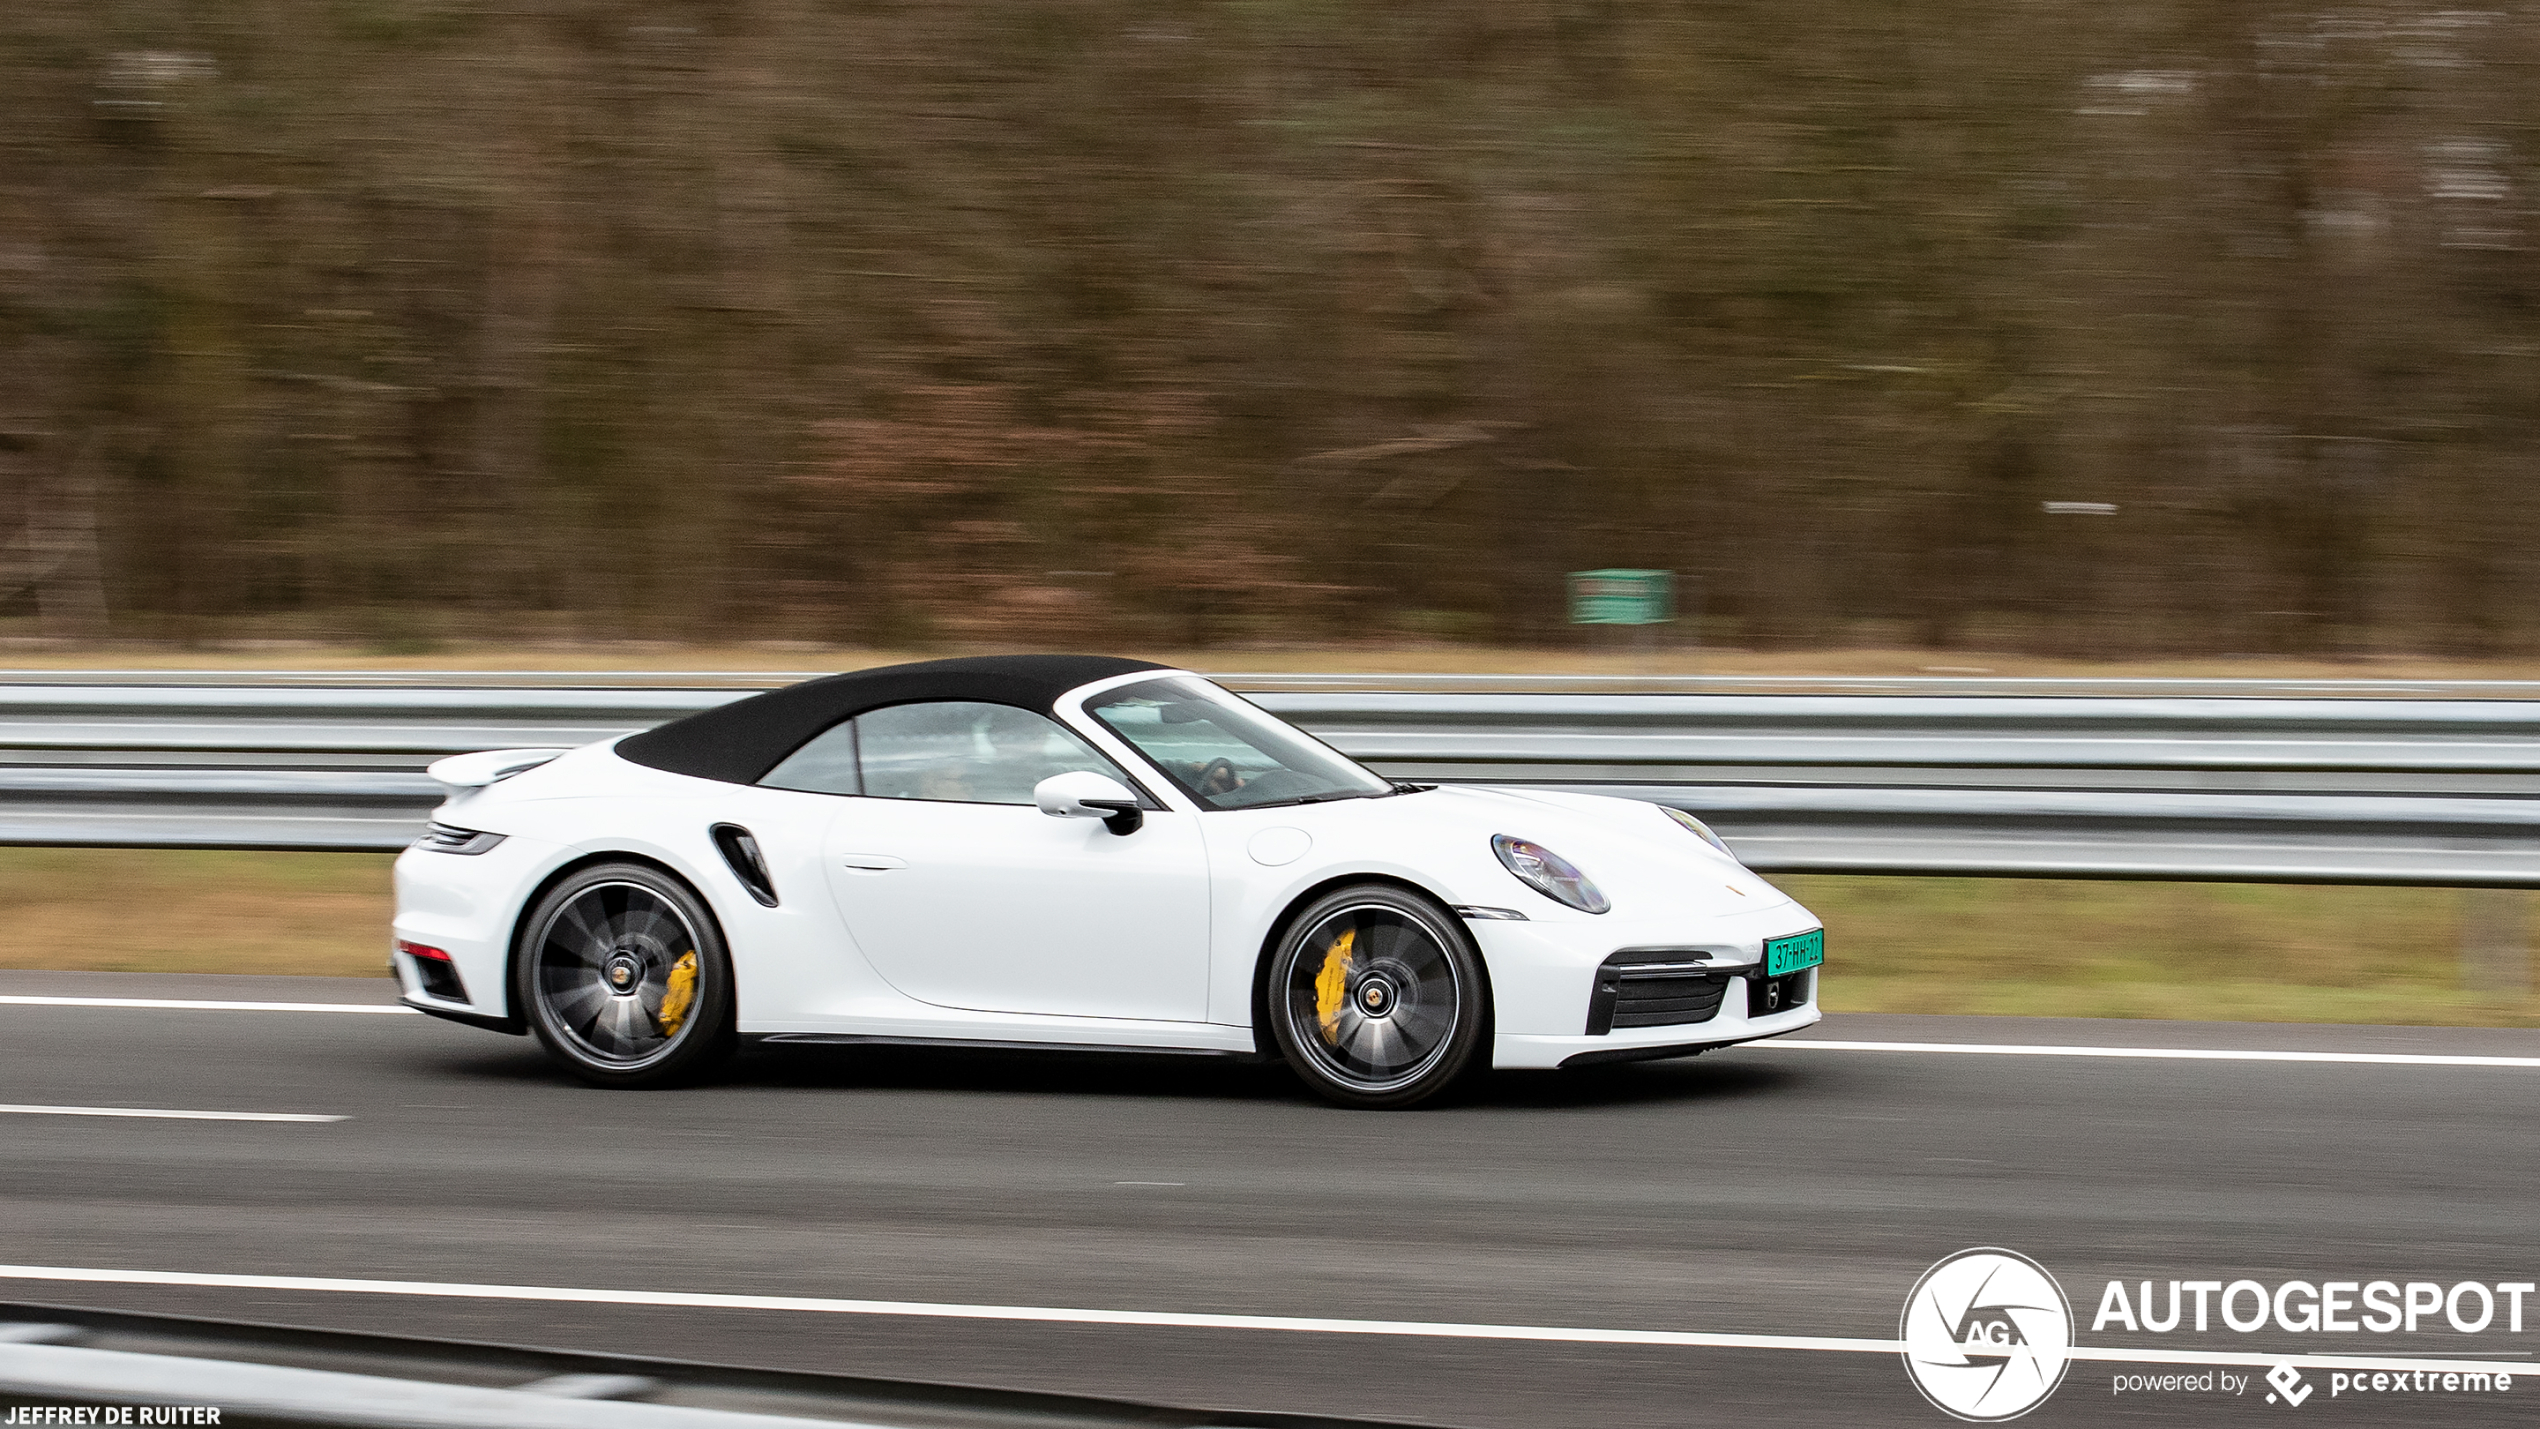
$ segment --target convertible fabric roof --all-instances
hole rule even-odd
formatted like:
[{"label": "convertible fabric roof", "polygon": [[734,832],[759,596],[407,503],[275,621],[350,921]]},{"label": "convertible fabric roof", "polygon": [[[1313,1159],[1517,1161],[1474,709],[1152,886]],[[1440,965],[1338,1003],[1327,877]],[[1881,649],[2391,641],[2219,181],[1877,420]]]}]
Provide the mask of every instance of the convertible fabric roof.
[{"label": "convertible fabric roof", "polygon": [[1056,698],[1087,683],[1132,672],[1173,668],[1151,662],[1102,656],[1021,655],[959,658],[895,665],[830,676],[767,692],[692,715],[621,740],[615,752],[634,762],[665,771],[734,783],[754,783],[814,736],[848,718],[881,707],[922,701],[957,700],[1008,705],[1050,715]]}]

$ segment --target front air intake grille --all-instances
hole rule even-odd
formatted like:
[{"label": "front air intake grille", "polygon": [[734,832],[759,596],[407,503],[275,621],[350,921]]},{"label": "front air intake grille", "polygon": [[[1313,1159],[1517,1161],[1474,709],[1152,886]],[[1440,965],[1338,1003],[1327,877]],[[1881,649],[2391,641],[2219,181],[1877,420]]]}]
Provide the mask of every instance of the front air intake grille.
[{"label": "front air intake grille", "polygon": [[1612,1025],[1625,1028],[1698,1023],[1712,1019],[1723,1001],[1728,980],[1725,976],[1706,973],[1665,977],[1625,977],[1620,987]]},{"label": "front air intake grille", "polygon": [[1710,968],[1692,958],[1657,958],[1647,953],[1617,954],[1598,969],[1586,1024],[1586,1035],[1603,1035],[1614,1029],[1693,1024],[1712,1020],[1720,1008],[1733,973]]}]

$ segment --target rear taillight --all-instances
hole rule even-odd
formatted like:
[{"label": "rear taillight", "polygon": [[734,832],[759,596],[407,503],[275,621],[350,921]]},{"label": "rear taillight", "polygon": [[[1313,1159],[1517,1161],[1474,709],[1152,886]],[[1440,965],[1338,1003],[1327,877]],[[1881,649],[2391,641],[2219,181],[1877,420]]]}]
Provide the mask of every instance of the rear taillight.
[{"label": "rear taillight", "polygon": [[425,833],[415,841],[414,847],[437,852],[464,855],[482,854],[503,842],[506,836],[502,834],[467,829],[435,822],[428,823]]}]

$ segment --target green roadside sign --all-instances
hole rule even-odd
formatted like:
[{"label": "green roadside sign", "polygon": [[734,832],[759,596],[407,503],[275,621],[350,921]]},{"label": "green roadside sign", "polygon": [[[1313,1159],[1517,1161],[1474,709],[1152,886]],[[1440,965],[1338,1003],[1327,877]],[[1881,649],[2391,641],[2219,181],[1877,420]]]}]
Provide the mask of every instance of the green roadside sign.
[{"label": "green roadside sign", "polygon": [[1569,574],[1570,623],[1637,625],[1668,623],[1674,619],[1673,579],[1670,570],[1604,569]]}]

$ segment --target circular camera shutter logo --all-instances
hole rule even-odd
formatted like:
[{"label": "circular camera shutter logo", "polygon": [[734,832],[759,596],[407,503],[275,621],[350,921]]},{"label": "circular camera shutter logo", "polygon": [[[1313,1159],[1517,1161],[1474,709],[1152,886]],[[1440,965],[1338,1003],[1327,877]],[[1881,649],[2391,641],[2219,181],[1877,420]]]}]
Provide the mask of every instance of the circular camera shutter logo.
[{"label": "circular camera shutter logo", "polygon": [[2067,1370],[2075,1329],[2070,1305],[2054,1278],[2033,1260],[2006,1250],[1979,1247],[1954,1254],[1928,1269],[1909,1293],[1900,1323],[1905,1368],[1916,1386],[1935,1407],[1961,1420],[1988,1422],[2015,1419],[2050,1397]]}]

